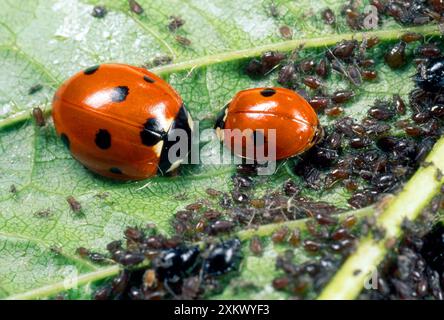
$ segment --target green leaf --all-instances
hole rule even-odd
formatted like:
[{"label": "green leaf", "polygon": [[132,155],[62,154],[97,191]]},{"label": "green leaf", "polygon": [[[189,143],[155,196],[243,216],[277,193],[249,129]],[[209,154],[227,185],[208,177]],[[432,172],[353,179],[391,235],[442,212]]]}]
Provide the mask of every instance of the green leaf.
[{"label": "green leaf", "polygon": [[[239,90],[251,87],[275,85],[276,73],[259,80],[252,80],[242,72],[247,59],[268,50],[290,51],[304,45],[301,56],[318,56],[324,48],[342,39],[363,39],[364,33],[351,33],[339,13],[343,3],[328,1],[275,1],[281,16],[274,19],[269,12],[270,1],[242,0],[218,0],[209,2],[204,0],[139,0],[145,11],[140,15],[130,12],[126,1],[34,0],[20,1],[0,0],[0,125],[0,298],[46,298],[66,289],[89,284],[118,272],[117,266],[94,264],[77,256],[74,250],[81,246],[103,252],[107,243],[120,237],[127,225],[144,225],[153,221],[162,233],[172,234],[170,220],[174,213],[188,204],[207,197],[205,191],[209,186],[222,191],[230,191],[234,166],[198,165],[182,166],[177,177],[159,177],[139,182],[117,183],[93,175],[74,160],[56,137],[51,120],[43,129],[34,125],[30,113],[31,108],[39,106],[49,114],[52,95],[61,82],[79,70],[98,63],[117,62],[139,65],[152,63],[154,58],[167,55],[173,59],[172,64],[152,69],[166,79],[178,90],[195,120],[201,121],[201,127],[210,127],[217,112]],[[395,72],[382,64],[383,46],[374,51],[378,64],[379,80],[356,89],[356,96],[346,109],[346,114],[361,118],[375,98],[396,93],[407,94],[412,86],[410,78],[415,69],[411,66]],[[260,291],[237,289],[230,284],[220,298],[259,297],[280,298],[281,294],[273,291],[269,284],[274,271],[273,257],[282,249],[268,243],[265,264],[245,251],[246,258],[239,277],[246,282],[255,280],[257,274],[263,286]],[[383,41],[395,40],[404,32],[417,31],[427,35],[439,34],[436,26],[403,29],[388,19],[379,30],[366,32],[367,36],[377,35]],[[258,193],[280,188],[283,181],[292,176],[287,163],[283,162],[274,176],[267,177],[257,189]],[[303,191],[319,199],[327,200],[347,209],[348,192],[336,187],[331,192],[322,194]],[[338,26],[333,28],[324,24],[318,12],[329,5],[338,15]],[[167,27],[170,15],[181,15],[187,23],[175,33],[170,32]],[[93,4],[105,3],[109,12],[102,20],[90,16]],[[73,213],[65,199],[73,195],[82,205],[82,215]],[[283,24],[293,28],[294,40],[282,39],[278,30]],[[334,74],[327,85],[333,89],[348,87],[346,82]],[[191,39],[191,45],[187,48],[176,41],[177,35]],[[31,95],[28,90],[39,83],[43,89]],[[207,143],[206,148],[218,147],[218,142]],[[322,122],[326,124],[331,120],[322,116]]]}]

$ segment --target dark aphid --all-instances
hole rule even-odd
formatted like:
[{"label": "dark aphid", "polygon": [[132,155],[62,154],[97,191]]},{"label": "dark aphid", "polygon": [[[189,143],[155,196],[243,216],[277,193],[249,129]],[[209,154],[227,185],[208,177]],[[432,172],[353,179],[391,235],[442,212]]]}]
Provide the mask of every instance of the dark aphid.
[{"label": "dark aphid", "polygon": [[297,228],[295,228],[291,233],[288,241],[289,241],[290,244],[295,247],[299,245],[301,240],[301,233],[299,229]]},{"label": "dark aphid", "polygon": [[386,63],[393,69],[399,68],[403,66],[406,62],[405,52],[406,44],[404,41],[400,41],[387,52],[384,57]]},{"label": "dark aphid", "polygon": [[208,257],[205,260],[203,268],[205,273],[209,275],[220,275],[235,269],[241,257],[241,242],[237,239],[230,239],[232,240],[225,241],[219,244],[211,246],[209,249]]},{"label": "dark aphid", "polygon": [[80,212],[82,208],[81,204],[72,196],[70,196],[66,198],[66,199],[72,211],[76,213]]},{"label": "dark aphid", "polygon": [[288,287],[288,286],[290,282],[289,278],[285,276],[281,277],[273,279],[272,284],[274,289],[279,290],[283,290]]},{"label": "dark aphid", "polygon": [[180,17],[176,16],[170,16],[170,22],[168,25],[168,29],[172,32],[176,31],[178,29],[184,25],[185,24],[185,20]]},{"label": "dark aphid", "polygon": [[409,43],[417,41],[422,41],[424,37],[421,34],[412,32],[407,32],[401,36],[401,40],[405,42],[405,43]]},{"label": "dark aphid", "polygon": [[331,65],[332,69],[340,74],[345,75],[347,75],[347,72],[344,66],[338,59],[335,59],[331,61]]},{"label": "dark aphid", "polygon": [[200,210],[203,206],[204,205],[200,202],[196,202],[194,203],[188,204],[185,208],[187,209],[185,210],[196,211]]},{"label": "dark aphid", "polygon": [[416,163],[419,163],[425,160],[426,157],[432,148],[435,142],[436,141],[432,138],[428,137],[428,138],[423,139],[420,143],[417,154],[414,160],[415,160]]},{"label": "dark aphid", "polygon": [[191,40],[183,36],[177,35],[175,38],[176,41],[183,46],[187,47],[191,45]]},{"label": "dark aphid", "polygon": [[84,258],[88,257],[89,253],[89,250],[84,247],[80,247],[76,249],[76,254],[83,258]]},{"label": "dark aphid", "polygon": [[279,84],[286,85],[291,84],[295,78],[295,73],[296,69],[293,63],[290,63],[284,66],[283,66],[279,72],[278,78],[277,81]]},{"label": "dark aphid", "polygon": [[263,248],[262,243],[259,237],[257,236],[253,236],[250,241],[250,250],[253,254],[257,255],[261,255],[263,251]]},{"label": "dark aphid", "polygon": [[264,53],[261,58],[261,62],[263,69],[264,74],[270,71],[275,67],[284,59],[285,59],[285,55],[284,54],[279,52],[270,51]]},{"label": "dark aphid", "polygon": [[125,237],[128,239],[134,240],[135,241],[139,241],[142,239],[143,235],[142,231],[136,228],[132,227],[128,227],[124,232]]},{"label": "dark aphid", "polygon": [[11,186],[10,184],[9,192],[14,194],[17,193],[17,188],[13,183]]},{"label": "dark aphid", "polygon": [[419,124],[427,122],[430,118],[430,113],[425,111],[423,112],[419,112],[412,115],[412,119],[414,122]]},{"label": "dark aphid", "polygon": [[366,137],[354,137],[350,139],[350,147],[354,148],[355,149],[360,149],[368,146],[371,142],[371,140]]},{"label": "dark aphid", "polygon": [[354,92],[350,90],[340,90],[334,92],[331,97],[331,100],[336,103],[343,103],[348,101],[354,96]]},{"label": "dark aphid", "polygon": [[156,271],[156,275],[160,281],[176,282],[180,280],[180,278],[187,274],[189,272],[196,266],[200,250],[197,246],[193,247],[189,247],[179,246],[179,247],[172,249],[167,250],[162,252],[160,256],[153,261],[153,265]]},{"label": "dark aphid", "polygon": [[233,230],[234,226],[235,226],[233,222],[232,221],[224,220],[218,220],[216,221],[210,225],[210,234],[215,235],[222,233],[227,233]]},{"label": "dark aphid", "polygon": [[308,77],[304,77],[303,82],[305,85],[312,89],[316,89],[320,87],[322,84],[322,82],[320,80],[313,76],[306,76]]},{"label": "dark aphid", "polygon": [[319,61],[319,62],[315,68],[315,71],[318,76],[325,79],[328,76],[329,72],[329,67],[327,59],[323,58]]},{"label": "dark aphid", "polygon": [[345,59],[350,58],[353,54],[354,50],[357,46],[357,42],[353,40],[343,40],[332,49],[332,52],[334,56],[341,59]]},{"label": "dark aphid", "polygon": [[330,99],[331,98],[314,96],[314,97],[308,100],[308,102],[313,108],[314,109],[318,111],[326,108],[330,102]]},{"label": "dark aphid", "polygon": [[293,35],[293,33],[292,29],[288,26],[284,25],[279,28],[279,32],[281,36],[285,39],[292,39]]},{"label": "dark aphid", "polygon": [[361,73],[363,79],[366,80],[373,80],[377,78],[377,72],[374,70],[362,70]]},{"label": "dark aphid", "polygon": [[393,117],[394,113],[390,106],[384,101],[381,101],[377,100],[374,105],[368,111],[368,115],[373,118],[377,120],[387,120]]},{"label": "dark aphid", "polygon": [[288,234],[289,230],[287,227],[282,227],[274,232],[271,237],[272,241],[275,243],[280,243],[284,242]]},{"label": "dark aphid", "polygon": [[246,188],[244,189],[250,188],[253,184],[253,180],[251,177],[239,175],[235,175],[233,178],[233,185],[237,188]]},{"label": "dark aphid", "polygon": [[119,255],[115,255],[116,261],[124,266],[131,266],[136,265],[144,261],[145,257],[143,254],[139,253],[132,253],[126,252],[128,253],[123,253]]},{"label": "dark aphid", "polygon": [[301,61],[298,66],[299,66],[299,70],[305,73],[309,73],[310,72],[314,69],[315,65],[315,61],[312,59],[306,59],[302,61]]},{"label": "dark aphid", "polygon": [[404,128],[404,132],[405,131],[407,135],[414,137],[420,136],[423,133],[420,127],[414,126],[408,126]]},{"label": "dark aphid", "polygon": [[153,66],[159,66],[168,64],[172,62],[172,57],[165,55],[163,56],[158,56],[154,58],[152,62]]},{"label": "dark aphid", "polygon": [[135,0],[128,0],[129,6],[131,11],[134,13],[138,14],[142,14],[144,11],[141,5]]},{"label": "dark aphid", "polygon": [[215,197],[221,195],[221,192],[212,188],[207,188],[206,191],[207,194],[213,197]]},{"label": "dark aphid", "polygon": [[39,107],[35,107],[37,108],[33,108],[32,113],[34,119],[37,126],[41,127],[45,126],[46,123],[44,115],[42,109]]},{"label": "dark aphid", "polygon": [[107,300],[111,298],[112,292],[112,287],[108,285],[106,285],[102,287],[95,291],[94,295],[94,299],[97,300]]},{"label": "dark aphid", "polygon": [[322,17],[324,21],[327,25],[334,25],[336,21],[336,18],[334,13],[330,8],[326,8],[326,9],[322,11]]},{"label": "dark aphid", "polygon": [[294,196],[300,193],[300,189],[296,184],[295,182],[291,180],[288,180],[284,183],[283,188],[285,195],[290,196]]},{"label": "dark aphid", "polygon": [[245,73],[251,77],[258,77],[263,76],[266,74],[279,64],[285,57],[285,55],[277,52],[270,51],[263,54],[260,60],[256,59],[251,60],[248,64],[245,69]]},{"label": "dark aphid", "polygon": [[421,64],[418,72],[415,78],[415,80],[418,86],[425,91],[432,92],[439,92],[444,85],[444,58],[432,58],[425,64]]},{"label": "dark aphid", "polygon": [[346,11],[345,9],[346,21],[349,27],[354,30],[361,30],[363,26],[362,25],[363,21],[362,20],[362,16],[353,8],[347,8]]},{"label": "dark aphid", "polygon": [[114,278],[111,283],[114,295],[115,294],[122,294],[126,289],[129,282],[129,272],[126,270],[122,270],[119,274],[119,275]]},{"label": "dark aphid", "polygon": [[331,239],[336,241],[345,239],[349,238],[353,237],[352,236],[346,228],[342,228],[342,227],[334,231],[331,235]]},{"label": "dark aphid", "polygon": [[369,49],[377,45],[378,43],[379,45],[380,39],[377,37],[372,37],[368,39],[367,38],[366,47],[368,49]]},{"label": "dark aphid", "polygon": [[362,78],[361,73],[358,67],[354,65],[349,65],[347,69],[347,72],[348,78],[350,81],[352,83],[357,86],[361,85],[362,83]]},{"label": "dark aphid", "polygon": [[303,242],[303,246],[306,251],[311,252],[316,252],[321,248],[321,244],[318,242],[311,240],[304,240]]},{"label": "dark aphid", "polygon": [[326,108],[324,111],[325,114],[331,117],[336,117],[340,116],[343,112],[344,111],[343,108],[337,105],[333,106],[329,108]]},{"label": "dark aphid", "polygon": [[43,89],[43,85],[39,84],[34,84],[36,85],[31,86],[28,91],[28,94],[31,95],[32,95],[42,90]]},{"label": "dark aphid", "polygon": [[444,117],[444,105],[442,104],[438,104],[440,105],[434,105],[430,110],[431,114],[435,117],[442,118],[440,117]]},{"label": "dark aphid", "polygon": [[418,50],[418,54],[424,57],[428,58],[437,57],[441,55],[441,51],[436,45],[432,43],[427,43],[429,44],[424,44],[419,47]]},{"label": "dark aphid", "polygon": [[359,66],[362,67],[366,68],[371,67],[375,65],[375,61],[372,59],[361,59],[357,61]]},{"label": "dark aphid", "polygon": [[105,6],[101,5],[97,5],[95,6],[94,6],[92,11],[91,14],[93,17],[98,18],[103,18],[107,14],[107,10]]},{"label": "dark aphid", "polygon": [[334,225],[337,223],[337,219],[333,217],[330,215],[319,213],[315,215],[315,218],[318,224],[323,225]]},{"label": "dark aphid", "polygon": [[385,9],[385,2],[384,2],[380,0],[371,0],[370,3],[372,5],[376,7],[379,12],[383,12]]},{"label": "dark aphid", "polygon": [[275,3],[271,3],[268,8],[269,10],[269,14],[274,18],[278,18],[280,16],[279,11]]},{"label": "dark aphid", "polygon": [[48,208],[46,209],[40,210],[34,213],[35,216],[41,218],[48,218],[52,213],[50,209]]},{"label": "dark aphid", "polygon": [[88,257],[91,261],[96,263],[100,263],[104,262],[107,258],[103,254],[96,252],[88,252]]},{"label": "dark aphid", "polygon": [[122,241],[118,240],[116,240],[107,244],[106,248],[110,253],[114,253],[115,251],[123,249],[122,248]]},{"label": "dark aphid", "polygon": [[397,113],[402,115],[405,114],[406,110],[406,108],[405,104],[403,100],[400,96],[399,94],[395,94],[394,96],[393,94],[393,103],[392,101],[395,110]]},{"label": "dark aphid", "polygon": [[214,220],[219,218],[222,214],[220,211],[212,210],[208,210],[203,213],[203,217],[208,220]]}]

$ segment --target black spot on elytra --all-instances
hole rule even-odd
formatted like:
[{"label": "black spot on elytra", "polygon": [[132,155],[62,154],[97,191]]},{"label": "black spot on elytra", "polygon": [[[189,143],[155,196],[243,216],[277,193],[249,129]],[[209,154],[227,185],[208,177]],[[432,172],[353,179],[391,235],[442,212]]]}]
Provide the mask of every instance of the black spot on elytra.
[{"label": "black spot on elytra", "polygon": [[84,70],[84,74],[86,75],[90,75],[94,73],[98,70],[100,66],[98,65],[94,65],[96,66],[92,66]]},{"label": "black spot on elytra", "polygon": [[122,173],[121,169],[120,169],[116,167],[113,167],[109,169],[110,172],[114,174],[122,174]]},{"label": "black spot on elytra", "polygon": [[140,136],[143,144],[147,146],[153,146],[163,139],[166,134],[166,133],[157,119],[153,118],[149,118],[146,122],[141,132],[140,131]]},{"label": "black spot on elytra", "polygon": [[123,102],[126,98],[129,93],[129,88],[126,86],[118,86],[113,89],[111,93],[111,98],[112,102]]},{"label": "black spot on elytra", "polygon": [[214,127],[214,129],[221,128],[219,129],[224,129],[225,121],[226,111],[229,105],[228,103],[217,115],[216,120]]},{"label": "black spot on elytra", "polygon": [[145,75],[144,78],[145,81],[149,83],[154,83],[155,81],[155,80]]},{"label": "black spot on elytra", "polygon": [[[169,151],[171,147],[175,144],[179,142],[181,135],[177,138],[175,130],[180,129],[186,131],[187,143],[187,150],[186,154],[176,154],[176,157],[185,158],[191,149],[191,139],[192,131],[189,125],[188,118],[188,113],[183,104],[173,122],[171,127],[164,139],[164,142],[159,161],[158,168],[158,173],[163,174],[167,172],[171,167],[173,163],[169,160]],[[180,151],[180,149],[177,150]]]},{"label": "black spot on elytra", "polygon": [[62,143],[66,146],[65,147],[69,149],[70,147],[70,141],[68,137],[65,133],[62,133],[61,136]]},{"label": "black spot on elytra", "polygon": [[267,97],[273,96],[276,92],[274,89],[270,88],[267,88],[263,90],[260,93],[262,96]]},{"label": "black spot on elytra", "polygon": [[95,144],[101,149],[107,149],[111,147],[111,136],[109,132],[105,129],[99,129],[99,130],[96,134],[95,140]]}]

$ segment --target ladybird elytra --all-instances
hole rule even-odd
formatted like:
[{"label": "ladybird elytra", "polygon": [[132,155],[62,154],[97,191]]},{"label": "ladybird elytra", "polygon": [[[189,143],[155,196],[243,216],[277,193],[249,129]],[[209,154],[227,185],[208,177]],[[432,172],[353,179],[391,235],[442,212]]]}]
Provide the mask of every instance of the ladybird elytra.
[{"label": "ladybird elytra", "polygon": [[[309,103],[302,97],[294,91],[283,88],[254,88],[238,92],[228,105],[222,109],[217,118],[215,126],[216,132],[225,145],[238,156],[245,158],[252,158],[244,152],[249,139],[254,144],[257,138],[256,133],[264,134],[263,141],[267,144],[268,129],[275,129],[276,137],[275,146],[276,155],[275,160],[285,159],[299,154],[309,149],[323,137],[323,131],[316,113]],[[232,136],[226,138],[227,130],[251,130],[254,134],[239,141]],[[237,153],[236,150],[243,150]]]},{"label": "ladybird elytra", "polygon": [[145,69],[123,64],[104,64],[88,68],[76,74],[64,82],[54,95],[52,115],[57,133],[75,158],[92,171],[100,175],[121,180],[137,180],[147,178],[157,174],[169,172],[179,165],[184,156],[173,163],[169,162],[168,151],[175,142],[167,140],[176,129],[183,129],[187,134],[187,138],[191,140],[191,133],[193,129],[193,122],[181,98],[169,84],[154,74]]}]

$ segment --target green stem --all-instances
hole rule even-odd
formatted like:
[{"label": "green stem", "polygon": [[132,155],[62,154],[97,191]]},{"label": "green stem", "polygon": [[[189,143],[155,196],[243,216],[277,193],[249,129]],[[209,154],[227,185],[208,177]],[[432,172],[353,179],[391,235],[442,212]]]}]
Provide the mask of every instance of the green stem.
[{"label": "green stem", "polygon": [[[297,229],[304,230],[308,227],[306,225],[307,221],[312,220],[312,218],[308,218],[304,219],[301,219],[263,225],[255,229],[248,229],[237,232],[237,236],[241,241],[245,241],[250,239],[254,236],[265,237],[272,235],[276,231],[283,227],[286,227],[290,229]],[[375,212],[375,208],[372,205],[367,207],[355,210],[343,212],[338,215],[340,221],[352,215],[358,218],[369,215],[373,214]]]},{"label": "green stem", "polygon": [[383,260],[388,250],[384,244],[390,239],[399,239],[402,234],[402,230],[401,226],[404,219],[412,220],[416,219],[431,200],[439,192],[444,179],[437,179],[442,175],[438,175],[439,170],[444,172],[444,138],[443,136],[434,146],[426,161],[431,164],[426,167],[421,167],[407,183],[399,194],[393,200],[377,219],[377,225],[385,230],[385,235],[383,239],[377,241],[370,236],[363,239],[360,243],[356,251],[348,258],[317,299],[335,300],[352,299],[356,298],[362,290],[364,284],[371,273],[375,271],[377,267]]},{"label": "green stem", "polygon": [[63,281],[52,284],[22,293],[16,294],[5,299],[9,300],[25,300],[36,299],[44,297],[50,297],[55,295],[60,292],[64,291],[99,280],[116,275],[120,271],[120,267],[118,265],[114,265],[109,267],[103,268],[97,271],[92,272],[84,274],[72,280],[76,281]]},{"label": "green stem", "polygon": [[227,52],[206,56],[192,60],[176,63],[151,69],[158,75],[166,75],[174,72],[178,72],[221,63],[255,57],[259,56],[263,53],[269,51],[277,51],[286,52],[291,51],[301,46],[304,48],[315,48],[331,46],[342,40],[348,40],[355,39],[359,41],[365,38],[376,37],[383,41],[388,41],[397,39],[402,35],[408,32],[412,32],[430,36],[441,34],[437,25],[431,25],[389,30],[381,30],[365,32],[334,34],[326,36],[308,39],[297,39],[281,42],[269,44],[257,47]]}]

